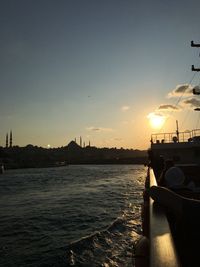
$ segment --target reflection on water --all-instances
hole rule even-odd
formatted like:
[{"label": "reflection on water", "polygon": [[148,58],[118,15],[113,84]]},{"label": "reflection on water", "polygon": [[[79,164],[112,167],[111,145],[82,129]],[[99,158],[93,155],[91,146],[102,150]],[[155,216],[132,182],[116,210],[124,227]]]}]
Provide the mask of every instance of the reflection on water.
[{"label": "reflection on water", "polygon": [[0,266],[65,266],[73,263],[79,266],[99,266],[107,263],[116,266],[121,266],[121,260],[125,266],[129,266],[132,242],[140,232],[140,209],[142,190],[146,172],[143,166],[133,165],[116,165],[96,166],[84,165],[82,166],[69,166],[57,168],[16,170],[9,170],[0,176],[0,208],[1,212],[0,225],[2,232],[0,239]]}]

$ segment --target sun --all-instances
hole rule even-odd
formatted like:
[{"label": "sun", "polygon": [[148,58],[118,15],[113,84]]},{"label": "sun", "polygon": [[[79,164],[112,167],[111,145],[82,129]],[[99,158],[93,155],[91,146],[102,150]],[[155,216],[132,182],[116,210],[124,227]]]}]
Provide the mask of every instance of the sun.
[{"label": "sun", "polygon": [[161,128],[163,125],[165,121],[165,117],[161,114],[151,113],[147,116],[150,122],[151,127],[157,129]]}]

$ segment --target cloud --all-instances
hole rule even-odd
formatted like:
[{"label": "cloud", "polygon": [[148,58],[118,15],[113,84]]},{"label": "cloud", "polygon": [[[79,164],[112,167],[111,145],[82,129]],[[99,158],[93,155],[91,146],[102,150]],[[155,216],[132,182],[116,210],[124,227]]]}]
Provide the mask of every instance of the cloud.
[{"label": "cloud", "polygon": [[130,106],[123,106],[122,105],[121,110],[125,112],[126,111],[130,109]]},{"label": "cloud", "polygon": [[114,138],[113,140],[119,142],[124,140],[121,138]]},{"label": "cloud", "polygon": [[135,123],[135,120],[125,120],[121,122],[123,125],[129,125]]},{"label": "cloud", "polygon": [[[173,104],[160,104],[158,108],[153,112],[148,114],[147,117],[147,118],[151,120],[155,119],[153,118],[158,116],[162,117],[163,115],[166,119],[168,116],[169,115],[166,116],[167,111],[177,111],[175,112],[181,111],[185,108],[200,108],[200,100],[199,100],[196,98],[191,97],[193,94],[193,90],[197,91],[197,95],[200,91],[200,86],[198,85],[194,86],[187,84],[180,84],[182,85],[177,85],[175,89],[170,92],[167,96],[169,98],[176,97],[180,97],[178,102],[179,104],[178,106]],[[185,98],[181,99],[181,98],[184,94]],[[189,99],[188,96],[190,96],[190,97]]]},{"label": "cloud", "polygon": [[191,95],[192,93],[192,91],[193,87],[191,85],[187,84],[183,84],[181,85],[177,85],[175,89],[168,93],[168,98],[174,97],[178,97],[184,95],[182,94],[187,95]]},{"label": "cloud", "polygon": [[157,117],[167,117],[160,112],[152,112],[148,114],[147,117],[149,119],[151,119]]},{"label": "cloud", "polygon": [[89,131],[100,132],[109,132],[114,130],[110,128],[98,127],[90,126],[92,127],[88,127],[85,129]]},{"label": "cloud", "polygon": [[149,120],[151,126],[156,129],[157,128],[158,128],[162,127],[165,122],[167,118],[167,116],[163,115],[160,111],[159,113],[157,112],[151,112],[153,113],[149,113],[147,116],[147,117]]},{"label": "cloud", "polygon": [[196,107],[194,108],[199,107],[200,107],[200,100],[199,100],[195,98],[189,98],[191,99],[187,99],[182,102],[182,104],[187,105],[189,105],[191,107]]},{"label": "cloud", "polygon": [[200,91],[200,86],[196,85],[198,86],[194,86],[193,89],[193,91],[195,91],[199,93]]},{"label": "cloud", "polygon": [[158,109],[158,110],[167,111],[173,111],[171,110],[176,111],[180,111],[180,108],[176,106],[169,104],[163,104],[159,106]]}]

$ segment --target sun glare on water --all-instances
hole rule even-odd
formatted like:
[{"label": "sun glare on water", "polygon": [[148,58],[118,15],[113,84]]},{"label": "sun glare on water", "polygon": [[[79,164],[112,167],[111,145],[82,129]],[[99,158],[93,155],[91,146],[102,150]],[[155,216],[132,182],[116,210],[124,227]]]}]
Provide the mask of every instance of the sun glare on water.
[{"label": "sun glare on water", "polygon": [[150,113],[148,116],[149,121],[152,128],[158,129],[162,127],[165,121],[165,117],[164,116],[160,114]]}]

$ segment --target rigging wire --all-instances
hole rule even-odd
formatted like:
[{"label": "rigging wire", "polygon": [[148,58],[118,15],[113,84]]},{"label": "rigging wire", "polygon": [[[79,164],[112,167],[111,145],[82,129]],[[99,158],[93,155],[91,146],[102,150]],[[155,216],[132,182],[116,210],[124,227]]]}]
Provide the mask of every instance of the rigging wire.
[{"label": "rigging wire", "polygon": [[[180,129],[182,129],[186,121],[187,118],[188,120],[188,115],[189,113],[192,114],[190,113],[194,111],[190,109],[189,108],[182,122]],[[198,81],[198,85],[200,85],[200,81]],[[197,74],[196,72],[195,74]],[[200,77],[199,78],[200,80]]]},{"label": "rigging wire", "polygon": [[196,126],[196,129],[198,129],[198,127],[200,119],[200,113],[199,113]]},{"label": "rigging wire", "polygon": [[[176,108],[178,105],[185,93],[185,90],[179,97],[175,104],[174,105]],[[195,77],[197,73],[195,72],[190,80],[188,84],[191,85],[191,84]],[[166,123],[169,119],[169,117],[171,117],[172,113],[173,115],[174,110],[170,110],[172,111],[170,112],[168,118],[167,116]],[[164,125],[163,125],[160,130],[159,133],[163,130]]]},{"label": "rigging wire", "polygon": [[[176,104],[174,105],[177,106],[178,105],[185,93],[185,90],[179,98]],[[196,71],[193,76],[189,82],[188,84],[191,85],[191,84],[195,77],[197,73]]]},{"label": "rigging wire", "polygon": [[191,110],[189,109],[186,114],[184,118],[180,127],[181,130],[183,127],[183,126],[191,113]]}]

